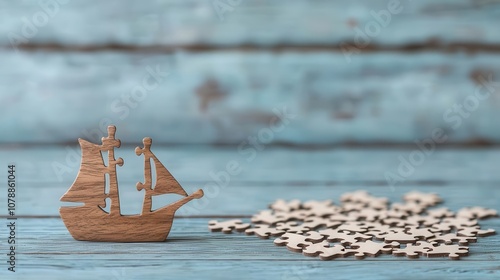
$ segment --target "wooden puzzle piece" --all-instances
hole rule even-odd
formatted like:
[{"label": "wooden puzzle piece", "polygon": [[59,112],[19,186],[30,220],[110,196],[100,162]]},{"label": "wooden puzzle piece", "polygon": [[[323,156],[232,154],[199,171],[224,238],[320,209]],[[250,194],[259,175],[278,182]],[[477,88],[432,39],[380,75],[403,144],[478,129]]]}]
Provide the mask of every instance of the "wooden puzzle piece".
[{"label": "wooden puzzle piece", "polygon": [[321,217],[332,215],[340,212],[341,208],[337,206],[333,205],[332,201],[330,200],[327,200],[323,201],[308,201],[303,204],[303,207],[308,210],[309,210],[310,214],[310,216]]},{"label": "wooden puzzle piece", "polygon": [[475,236],[484,237],[492,235],[495,235],[496,231],[494,229],[482,230],[481,230],[479,226],[475,226],[477,227],[467,227],[457,230],[457,234],[458,236],[475,237]]},{"label": "wooden puzzle piece", "polygon": [[290,250],[294,252],[302,252],[303,248],[313,244],[313,243],[322,241],[324,238],[322,235],[314,231],[310,231],[304,235],[293,233],[284,233],[281,237],[274,240],[274,244],[280,246],[285,246]]},{"label": "wooden puzzle piece", "polygon": [[327,229],[319,231],[320,234],[326,237],[327,241],[332,242],[339,242],[343,245],[355,243],[361,241],[367,240],[371,240],[372,236],[364,234],[359,233],[355,233],[347,231],[344,231],[336,229]]},{"label": "wooden puzzle piece", "polygon": [[383,211],[383,215],[380,216],[379,219],[380,220],[388,218],[392,218],[403,219],[409,216],[409,214],[405,212],[401,211],[398,211],[391,208],[392,209],[384,210]]},{"label": "wooden puzzle piece", "polygon": [[384,219],[394,218],[402,219],[409,215],[406,213],[392,210],[384,209],[380,210],[369,208],[364,208],[357,210],[349,211],[346,215],[354,218],[358,221],[377,222]]},{"label": "wooden puzzle piece", "polygon": [[301,233],[306,232],[312,230],[307,225],[301,224],[295,221],[291,221],[291,222],[282,223],[278,223],[276,226],[276,229],[286,231],[284,232],[297,233]]},{"label": "wooden puzzle piece", "polygon": [[378,210],[370,208],[365,208],[358,211],[353,211],[348,213],[347,215],[352,217],[359,221],[365,221],[372,222],[376,221],[381,217],[386,217],[386,211],[384,210]]},{"label": "wooden puzzle piece", "polygon": [[209,221],[209,229],[213,232],[218,232],[222,231],[222,232],[227,234],[232,233],[234,229],[235,230],[239,232],[242,232],[249,228],[250,228],[251,225],[247,223],[243,223],[241,220],[237,219],[233,219],[233,220],[224,221],[220,222],[216,220],[213,220]]},{"label": "wooden puzzle piece", "polygon": [[344,202],[349,202],[362,203],[374,209],[385,209],[387,208],[388,200],[389,199],[381,197],[377,197],[370,195],[368,192],[360,190],[362,191],[357,191],[349,193],[347,193],[341,196],[341,201]]},{"label": "wooden puzzle piece", "polygon": [[484,237],[494,235],[496,234],[496,231],[493,229],[489,229],[485,230],[478,230],[477,232],[477,236],[482,237]]},{"label": "wooden puzzle piece", "polygon": [[405,248],[394,249],[392,253],[395,256],[406,256],[413,259],[425,254],[427,252],[428,252],[433,245],[431,243],[424,241],[419,241],[414,244],[407,244]]},{"label": "wooden puzzle piece", "polygon": [[360,211],[367,208],[367,204],[358,202],[349,202],[347,203],[343,203],[341,206],[341,212]]},{"label": "wooden puzzle piece", "polygon": [[430,227],[429,230],[434,233],[439,233],[443,234],[451,232],[454,227],[452,225],[445,223],[447,224],[443,224],[439,223],[440,224],[435,224]]},{"label": "wooden puzzle piece", "polygon": [[406,226],[406,220],[394,218],[386,218],[379,221],[384,225],[388,225],[395,228],[402,228]]},{"label": "wooden puzzle piece", "polygon": [[390,254],[392,252],[394,244],[379,243],[368,240],[366,241],[362,242],[357,242],[350,245],[351,250],[349,251],[354,252],[354,256],[358,259],[362,259],[367,256],[371,256],[373,257],[377,256],[382,253],[386,254]]},{"label": "wooden puzzle piece", "polygon": [[288,221],[287,217],[280,215],[275,215],[272,210],[264,210],[251,217],[251,222],[256,223],[262,223],[272,225],[280,222],[284,222]]},{"label": "wooden puzzle piece", "polygon": [[418,241],[418,237],[409,233],[405,232],[405,229],[392,229],[388,232],[383,232],[376,234],[374,234],[375,239],[382,240],[383,240],[387,243],[394,242],[394,241],[405,244],[408,243],[413,243],[417,241]]},{"label": "wooden puzzle piece", "polygon": [[339,213],[337,214],[332,215],[326,218],[329,220],[335,222],[354,222],[358,220],[359,219],[355,216],[350,216],[345,214]]},{"label": "wooden puzzle piece", "polygon": [[441,219],[430,216],[414,215],[413,216],[409,216],[405,221],[404,219],[405,224],[409,226],[416,226],[423,225],[429,227],[427,226],[431,226],[440,222],[440,220]]},{"label": "wooden puzzle piece", "polygon": [[411,191],[403,196],[403,199],[408,202],[415,202],[419,204],[424,205],[427,207],[436,205],[442,202],[442,200],[437,194],[433,193],[424,193],[417,191]]},{"label": "wooden puzzle piece", "polygon": [[408,201],[410,202],[400,203],[394,203],[392,204],[390,209],[395,211],[404,212],[410,214],[419,214],[423,212],[427,207],[426,205],[417,203],[413,201]]},{"label": "wooden puzzle piece", "polygon": [[465,227],[457,230],[457,235],[461,236],[472,237],[476,237],[479,230],[480,230],[480,226],[477,226],[473,227]]},{"label": "wooden puzzle piece", "polygon": [[290,212],[296,210],[297,210],[301,207],[301,203],[300,200],[295,199],[288,202],[282,199],[279,199],[270,205],[270,207],[271,209],[276,211],[279,212]]},{"label": "wooden puzzle piece", "polygon": [[477,225],[477,220],[469,220],[468,218],[460,217],[456,217],[454,218],[445,218],[439,223],[442,225],[449,225],[449,226],[454,228],[459,229],[466,227],[473,227]]},{"label": "wooden puzzle piece", "polygon": [[300,209],[302,210],[298,210],[290,212],[277,212],[276,215],[279,218],[285,221],[292,221],[290,220],[302,221],[313,215],[307,210]]},{"label": "wooden puzzle piece", "polygon": [[409,226],[411,227],[406,227],[404,231],[418,238],[423,239],[427,239],[431,238],[435,236],[435,234],[431,232],[428,228],[418,228],[414,226]]},{"label": "wooden puzzle piece", "polygon": [[344,246],[338,244],[331,247],[329,241],[322,241],[322,242],[309,245],[302,250],[302,253],[307,256],[314,257],[319,255],[321,260],[331,260],[340,257],[345,257],[352,253],[352,251],[348,251]]},{"label": "wooden puzzle piece", "polygon": [[428,239],[428,241],[432,243],[436,242],[441,243],[439,242],[443,242],[446,244],[452,244],[457,241],[459,245],[468,245],[469,243],[473,243],[477,241],[477,237],[457,236],[459,235],[453,233],[449,233],[447,234],[441,235]]},{"label": "wooden puzzle piece", "polygon": [[388,233],[395,228],[388,225],[378,224],[376,224],[366,232],[363,234],[368,235],[375,236],[384,233]]},{"label": "wooden puzzle piece", "polygon": [[455,215],[456,214],[448,209],[449,208],[444,207],[440,207],[442,208],[430,209],[432,210],[427,210],[427,214],[432,217],[437,218],[454,217]]},{"label": "wooden puzzle piece", "polygon": [[468,255],[468,251],[469,249],[468,247],[455,244],[440,244],[437,246],[429,246],[430,250],[424,253],[427,257],[448,257],[453,260],[457,260],[460,259],[460,256],[464,256]]},{"label": "wooden puzzle piece", "polygon": [[356,232],[363,233],[368,231],[369,229],[375,227],[371,224],[366,222],[345,222],[336,228],[339,230],[344,230],[352,232]]},{"label": "wooden puzzle piece", "polygon": [[279,236],[285,233],[285,231],[270,227],[269,225],[263,224],[258,224],[253,228],[249,228],[244,232],[248,235],[252,235],[254,234],[260,237],[260,238],[267,239],[271,236]]},{"label": "wooden puzzle piece", "polygon": [[457,213],[457,217],[461,217],[469,219],[484,219],[492,217],[498,216],[497,210],[480,207],[471,207],[469,208],[464,208],[460,209]]},{"label": "wooden puzzle piece", "polygon": [[365,203],[371,196],[367,191],[362,190],[358,190],[358,191],[347,193],[341,195],[340,200],[343,202],[361,202]]},{"label": "wooden puzzle piece", "polygon": [[303,226],[308,227],[312,230],[314,230],[321,227],[331,228],[335,228],[342,224],[342,222],[338,221],[331,221],[331,220],[319,217],[309,217],[304,220]]}]

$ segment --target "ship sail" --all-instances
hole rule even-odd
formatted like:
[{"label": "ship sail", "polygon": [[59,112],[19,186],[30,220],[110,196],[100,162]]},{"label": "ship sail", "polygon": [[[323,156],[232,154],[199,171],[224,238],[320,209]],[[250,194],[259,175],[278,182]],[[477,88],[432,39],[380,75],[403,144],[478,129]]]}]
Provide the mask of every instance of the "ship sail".
[{"label": "ship sail", "polygon": [[157,195],[173,193],[178,194],[184,196],[189,196],[186,192],[173,176],[171,174],[163,165],[151,151],[151,157],[155,163],[156,177],[156,181],[154,189],[152,195]]},{"label": "ship sail", "polygon": [[[144,183],[138,182],[136,186],[138,191],[145,190],[145,193],[142,213],[144,214],[152,211],[152,197],[157,195],[168,194],[178,194],[187,197],[188,195],[178,182],[156,157],[150,149],[152,142],[151,138],[147,137],[143,139],[144,148],[136,147],[136,155],[144,154]],[[156,182],[152,182],[152,176],[153,166],[152,162],[153,162],[156,175]]]},{"label": "ship sail", "polygon": [[94,144],[82,139],[78,139],[82,150],[82,159],[80,169],[76,179],[68,191],[62,196],[61,201],[70,202],[82,202],[89,206],[98,206],[104,203],[105,195],[104,193],[106,184],[105,179],[105,173],[108,172],[101,155],[101,146]]}]

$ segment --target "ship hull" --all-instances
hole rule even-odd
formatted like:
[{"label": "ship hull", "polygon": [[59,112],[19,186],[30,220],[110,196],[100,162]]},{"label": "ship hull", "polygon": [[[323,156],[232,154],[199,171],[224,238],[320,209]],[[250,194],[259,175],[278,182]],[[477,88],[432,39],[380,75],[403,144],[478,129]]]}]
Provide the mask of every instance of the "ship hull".
[{"label": "ship hull", "polygon": [[121,242],[158,242],[165,241],[170,231],[172,225],[176,207],[170,206],[166,206],[155,211],[139,215],[115,215],[109,214],[97,207],[91,207],[81,206],[79,207],[60,207],[60,213],[61,217],[68,230],[74,239],[84,241]]}]

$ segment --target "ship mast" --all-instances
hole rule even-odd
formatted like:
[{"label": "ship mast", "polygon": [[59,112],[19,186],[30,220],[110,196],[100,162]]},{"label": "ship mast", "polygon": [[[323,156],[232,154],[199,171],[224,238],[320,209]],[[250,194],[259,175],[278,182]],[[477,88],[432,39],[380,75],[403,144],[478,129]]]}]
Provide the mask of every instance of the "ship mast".
[{"label": "ship mast", "polygon": [[[152,139],[148,137],[143,139],[144,148],[137,147],[135,150],[137,156],[144,155],[144,183],[139,182],[136,186],[138,191],[145,190],[145,194],[142,213],[144,214],[152,212],[152,197],[156,195],[169,194],[178,194],[186,197],[188,196],[186,192],[178,182],[156,157],[151,150]],[[154,168],[156,175],[156,181],[152,183],[152,172],[153,166],[152,161],[154,164]]]},{"label": "ship mast", "polygon": [[107,169],[109,176],[110,181],[109,184],[110,187],[108,196],[111,200],[110,215],[120,215],[120,205],[118,187],[116,168],[116,165],[123,166],[123,159],[121,158],[115,159],[114,154],[114,148],[119,148],[121,144],[120,140],[115,139],[116,126],[108,126],[108,137],[102,137],[102,151],[108,151],[108,165]]},{"label": "ship mast", "polygon": [[144,183],[138,182],[136,185],[138,191],[145,190],[145,193],[142,213],[144,214],[152,211],[152,198],[154,190],[153,191],[152,172],[150,157],[151,159],[151,153],[150,148],[152,143],[152,139],[146,136],[143,141],[144,148],[136,147],[135,151],[138,156],[144,153],[144,165],[145,179]]}]

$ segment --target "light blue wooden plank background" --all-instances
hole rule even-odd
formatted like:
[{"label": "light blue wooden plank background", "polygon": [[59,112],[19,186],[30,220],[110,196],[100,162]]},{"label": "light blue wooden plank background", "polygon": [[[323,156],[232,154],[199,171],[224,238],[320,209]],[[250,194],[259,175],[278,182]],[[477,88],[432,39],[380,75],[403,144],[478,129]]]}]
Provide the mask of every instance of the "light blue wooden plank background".
[{"label": "light blue wooden plank background", "polygon": [[[236,279],[348,279],[359,278],[384,279],[498,279],[499,236],[487,237],[472,245],[470,256],[456,262],[441,258],[413,260],[383,256],[359,262],[352,258],[326,262],[291,253],[267,240],[241,235],[227,236],[208,232],[207,223],[210,219],[232,216],[247,218],[276,199],[338,199],[341,193],[362,189],[398,202],[402,194],[413,189],[441,194],[450,210],[476,205],[499,209],[498,149],[436,149],[403,182],[391,188],[385,178],[386,171],[397,173],[403,156],[406,160],[416,147],[394,149],[391,144],[409,144],[432,137],[433,130],[439,127],[447,138],[444,144],[486,144],[500,141],[497,121],[500,117],[500,1],[439,0],[399,1],[401,10],[380,26],[374,16],[389,8],[391,0],[286,1],[170,0],[145,1],[53,0],[0,1],[0,167],[15,162],[18,170],[19,273],[6,275],[5,265],[0,271],[0,279],[17,279],[170,279],[189,278]],[[142,162],[132,151],[144,135],[153,137],[156,154],[188,191],[203,187],[206,197],[178,211],[170,242],[158,244],[99,244],[73,241],[58,216],[59,197],[70,186],[78,171],[80,151],[76,145],[77,136],[96,141],[109,121],[118,125],[117,137],[127,144],[116,152],[127,163],[119,169],[121,201],[125,215],[139,212],[143,195],[133,187],[142,177]],[[287,144],[292,146],[265,146],[262,151],[248,144],[249,137],[266,136],[275,119],[275,111],[285,109],[295,117],[281,121],[285,128],[268,135],[264,144]],[[243,171],[217,192],[207,186],[216,182],[212,174],[222,171],[231,159],[240,163]],[[326,146],[350,144],[384,145],[384,149],[344,148],[322,149]],[[480,224],[499,230],[498,218]],[[170,198],[159,197],[155,205],[167,204]],[[489,94],[475,104],[475,93]],[[3,256],[7,247],[2,236],[0,243]],[[453,112],[463,104],[469,111]],[[174,144],[210,144],[195,147]],[[0,199],[0,209],[5,209],[5,199]],[[154,70],[169,74],[152,76]],[[141,95],[139,86],[148,87]],[[229,144],[218,148],[211,144]]]},{"label": "light blue wooden plank background", "polygon": [[[392,15],[390,21],[372,36],[368,36],[368,46],[356,44],[358,30],[371,30],[376,22],[373,14],[388,9],[389,1],[245,1],[228,8],[222,16],[216,1],[66,1],[47,0],[43,6],[37,1],[0,1],[0,15],[3,21],[0,27],[0,143],[74,143],[76,137],[96,138],[108,121],[120,125],[120,139],[127,143],[137,143],[136,135],[151,135],[157,143],[238,144],[267,127],[274,117],[273,109],[287,107],[296,117],[279,133],[275,133],[270,142],[303,145],[361,143],[409,143],[432,136],[432,129],[442,128],[448,137],[447,143],[497,143],[500,139],[496,121],[499,117],[500,83],[500,38],[497,27],[500,22],[500,1],[399,1],[400,12]],[[133,97],[153,68],[169,73],[155,86]],[[471,99],[478,88],[490,96],[476,103]],[[452,109],[465,102],[470,110],[461,116]],[[360,52],[346,57],[345,44],[357,47]],[[481,84],[483,80],[492,81],[487,91]]]},{"label": "light blue wooden plank background", "polygon": [[[358,26],[363,30],[366,24],[374,19],[371,13],[387,10],[391,0],[313,0],[267,1],[263,0],[251,1],[237,1],[159,0],[155,1],[119,0],[106,1],[90,0],[84,1],[51,0],[60,8],[45,9],[51,11],[48,24],[40,24],[37,34],[28,41],[43,44],[80,45],[105,45],[110,44],[140,46],[159,46],[204,45],[221,46],[251,44],[266,46],[280,44],[306,45],[311,44],[333,45],[352,40],[354,27]],[[496,28],[500,20],[497,0],[478,1],[458,0],[422,0],[418,1],[398,0],[397,12],[391,16],[391,21],[372,41],[380,45],[426,44],[431,40],[445,44],[459,43],[499,44],[500,40]],[[43,8],[34,0],[1,1],[1,18],[8,18],[0,28],[1,34],[20,33],[24,24],[23,17],[30,19]],[[5,45],[9,44],[9,37],[3,35],[0,41]],[[218,8],[220,3],[228,3],[225,13]]]}]

